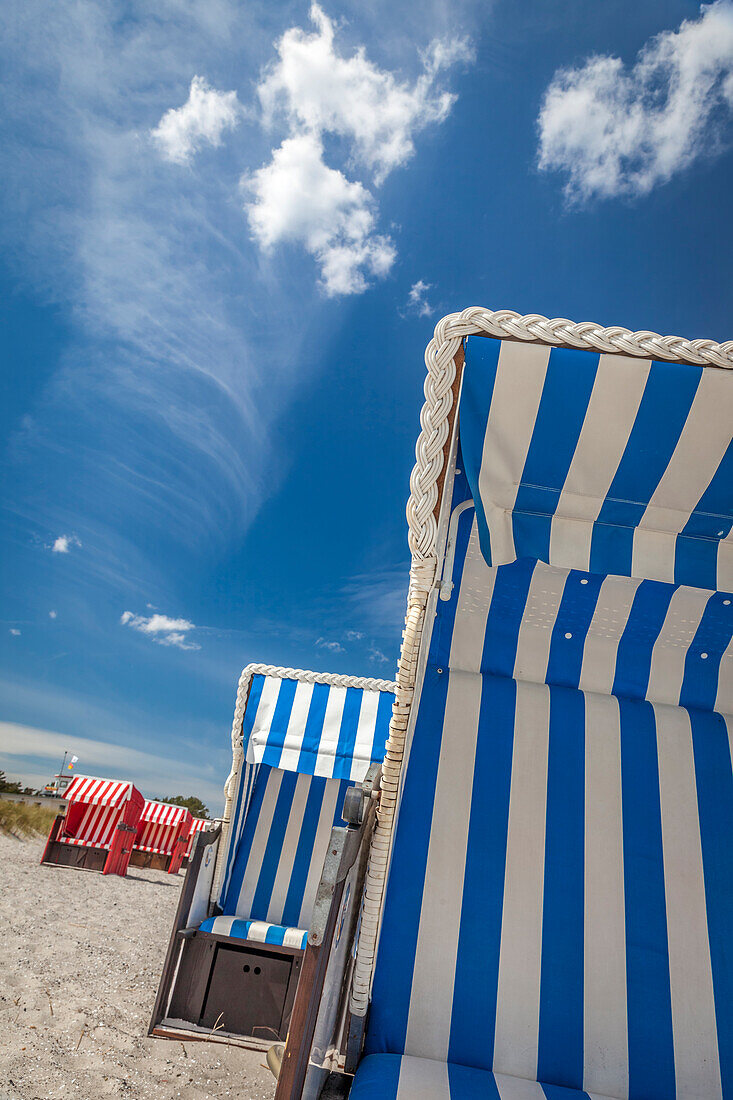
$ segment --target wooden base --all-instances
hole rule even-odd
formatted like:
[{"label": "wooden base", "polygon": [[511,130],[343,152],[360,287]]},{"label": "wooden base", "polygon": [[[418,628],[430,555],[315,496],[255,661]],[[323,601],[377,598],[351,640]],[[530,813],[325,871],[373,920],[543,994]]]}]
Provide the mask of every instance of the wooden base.
[{"label": "wooden base", "polygon": [[107,849],[62,843],[57,841],[50,841],[44,853],[42,863],[100,872],[104,869],[109,853]]},{"label": "wooden base", "polygon": [[171,856],[168,854],[144,852],[133,849],[128,865],[145,869],[152,869],[168,872],[170,863]]}]

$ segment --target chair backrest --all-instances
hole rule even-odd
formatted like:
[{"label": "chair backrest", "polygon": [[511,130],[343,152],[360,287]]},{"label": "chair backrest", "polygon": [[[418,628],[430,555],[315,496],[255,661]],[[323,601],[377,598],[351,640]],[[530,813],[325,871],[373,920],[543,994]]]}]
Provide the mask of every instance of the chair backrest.
[{"label": "chair backrest", "polygon": [[181,836],[188,837],[194,819],[187,808],[153,800],[146,800],[133,847],[138,851],[168,855],[173,852],[177,839]]},{"label": "chair backrest", "polygon": [[237,847],[226,897],[222,906],[223,913],[306,930],[310,923],[316,893],[333,825],[342,824],[341,813],[348,780],[331,779],[275,769],[263,764],[258,772],[240,840]]},{"label": "chair backrest", "polygon": [[128,824],[137,825],[144,802],[144,797],[132,783],[78,775],[73,777],[64,796],[68,804],[59,841],[79,846],[109,848],[119,822],[124,820]]},{"label": "chair backrest", "polygon": [[733,735],[733,596],[716,588],[730,575],[731,373],[471,339],[467,350],[460,409],[460,447],[452,493],[452,576],[444,576],[419,693],[419,706],[403,783],[373,987],[366,1049],[445,1060],[609,1096],[661,1100],[722,1097],[733,1091],[733,952],[729,933],[733,895],[731,739]]},{"label": "chair backrest", "polygon": [[230,784],[229,816],[219,858],[222,866],[221,884],[214,895],[223,913],[307,930],[333,825],[343,824],[341,812],[347,786],[363,780],[371,763],[383,760],[395,685],[390,682],[250,666],[262,670],[249,674],[243,711],[236,721],[235,766]]}]

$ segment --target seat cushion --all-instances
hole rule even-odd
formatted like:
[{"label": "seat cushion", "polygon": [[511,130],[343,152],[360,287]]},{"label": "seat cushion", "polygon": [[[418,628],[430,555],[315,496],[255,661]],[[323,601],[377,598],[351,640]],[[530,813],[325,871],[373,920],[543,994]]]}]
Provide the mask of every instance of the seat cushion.
[{"label": "seat cushion", "polygon": [[247,920],[231,916],[218,916],[204,921],[201,925],[199,931],[224,935],[246,940],[278,945],[305,950],[308,932],[304,930],[271,924],[263,921]]},{"label": "seat cushion", "polygon": [[455,1064],[392,1054],[369,1055],[359,1065],[348,1100],[614,1100],[594,1093],[592,1097],[584,1091],[530,1081]]}]

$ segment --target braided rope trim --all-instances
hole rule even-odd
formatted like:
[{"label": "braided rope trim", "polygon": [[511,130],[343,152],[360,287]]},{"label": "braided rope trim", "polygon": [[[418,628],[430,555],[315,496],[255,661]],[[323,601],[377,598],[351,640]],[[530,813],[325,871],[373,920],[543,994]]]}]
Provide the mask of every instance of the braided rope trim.
[{"label": "braided rope trim", "polygon": [[464,336],[481,334],[497,338],[590,350],[606,353],[729,369],[733,369],[733,341],[719,343],[709,340],[689,340],[676,336],[663,336],[650,331],[633,332],[621,327],[603,327],[592,322],[575,323],[565,318],[549,319],[537,314],[522,315],[510,310],[493,311],[480,307],[469,307],[461,312],[448,315],[439,321],[425,353],[427,372],[424,386],[425,402],[420,416],[421,430],[416,446],[416,463],[410,479],[411,495],[407,506],[408,538],[413,559],[424,560],[434,555],[437,527],[434,515],[438,497],[437,482],[443,463],[443,450],[448,431],[448,418],[452,405],[452,385],[455,378],[454,358]]},{"label": "braided rope trim", "polygon": [[210,897],[213,902],[219,895],[224,869],[224,854],[227,847],[231,825],[231,813],[235,786],[245,755],[243,740],[243,721],[250,684],[256,674],[275,678],[296,680],[301,682],[376,691],[395,692],[397,687],[395,682],[382,679],[351,676],[343,674],[314,672],[306,670],[255,663],[251,663],[243,669],[239,680],[231,733],[233,760],[231,770],[224,785],[225,805],[216,866]]},{"label": "braided rope trim", "polygon": [[420,416],[421,430],[415,447],[416,462],[410,478],[410,497],[407,505],[408,539],[412,558],[406,622],[398,669],[396,697],[381,782],[382,790],[369,854],[360,931],[350,995],[350,1013],[363,1018],[368,1007],[406,736],[415,684],[428,593],[434,583],[437,566],[437,525],[438,481],[442,470],[453,402],[452,389],[456,373],[455,359],[464,337],[474,334],[630,356],[733,369],[733,340],[722,344],[707,340],[690,341],[676,336],[663,336],[647,331],[634,332],[620,327],[605,328],[591,322],[575,323],[563,318],[548,319],[536,314],[522,316],[511,310],[493,311],[478,306],[441,318],[425,351],[426,376],[424,386],[425,401]]}]

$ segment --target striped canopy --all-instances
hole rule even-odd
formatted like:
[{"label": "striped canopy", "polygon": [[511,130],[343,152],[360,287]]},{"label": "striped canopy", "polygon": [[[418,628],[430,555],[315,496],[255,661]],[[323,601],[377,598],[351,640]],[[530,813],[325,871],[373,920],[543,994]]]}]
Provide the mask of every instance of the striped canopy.
[{"label": "striped canopy", "polygon": [[167,826],[176,826],[189,819],[194,822],[189,810],[185,807],[146,799],[140,820],[147,823],[159,824]]},{"label": "striped canopy", "polygon": [[273,676],[255,675],[252,679],[244,721],[243,736],[247,749],[247,763],[266,764],[282,770],[327,777],[362,781],[370,764],[383,760],[394,695],[388,691],[367,690],[360,687],[346,687]]},{"label": "striped canopy", "polygon": [[554,565],[716,589],[733,588],[732,486],[733,482],[733,388],[730,371],[474,337],[467,344],[460,409],[461,446],[477,514],[482,549],[489,564],[500,565],[521,557],[535,558]]},{"label": "striped canopy", "polygon": [[718,1100],[733,1095],[733,772],[733,596],[730,591],[732,373],[471,337],[468,343],[460,401],[458,454],[446,483],[451,493],[446,555],[435,617],[426,615],[424,664],[395,832],[368,1021],[366,1054],[351,1091],[352,1100],[474,1100],[560,1100]]},{"label": "striped canopy", "polygon": [[64,799],[68,802],[81,802],[94,805],[117,807],[137,795],[142,801],[142,796],[132,783],[127,781],[117,781],[77,775],[73,777],[64,795]]}]

